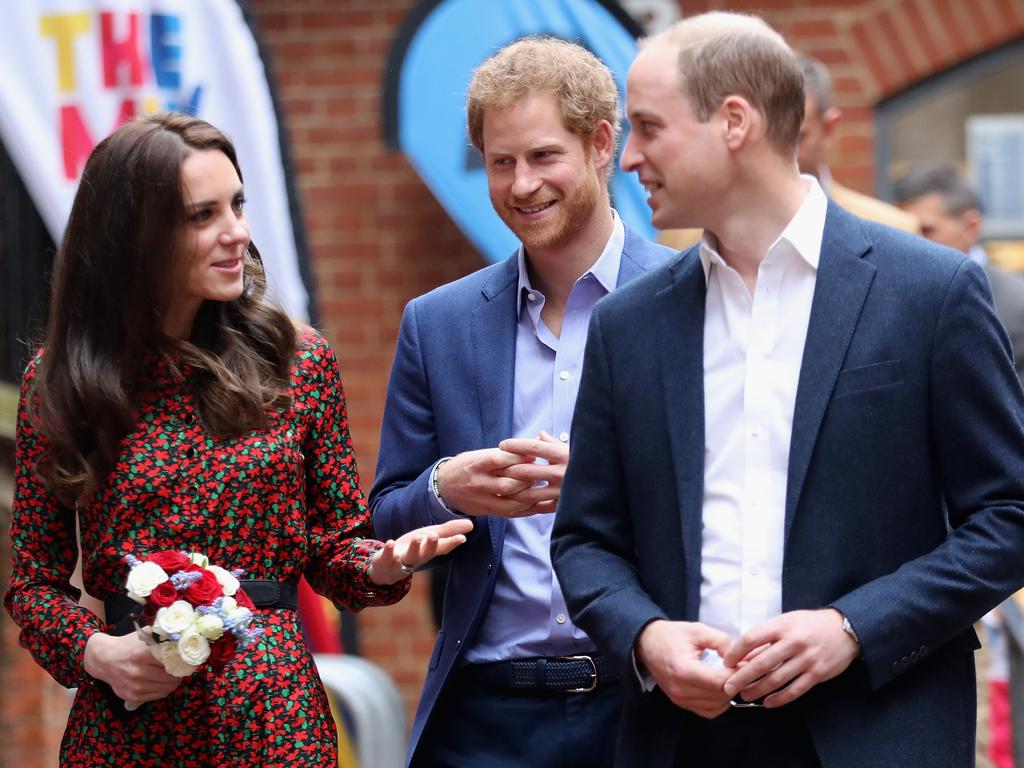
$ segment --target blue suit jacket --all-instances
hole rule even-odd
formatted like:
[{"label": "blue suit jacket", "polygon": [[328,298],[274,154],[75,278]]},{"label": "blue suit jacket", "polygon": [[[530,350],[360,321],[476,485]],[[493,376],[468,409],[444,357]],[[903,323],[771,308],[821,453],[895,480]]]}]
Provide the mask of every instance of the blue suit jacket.
[{"label": "blue suit jacket", "polygon": [[[516,329],[517,256],[504,260],[411,301],[404,311],[386,400],[376,478],[369,499],[378,538],[395,538],[412,529],[430,524],[428,475],[438,458],[496,445],[512,432]],[[443,686],[468,645],[472,643],[493,591],[506,525],[502,518],[474,518],[475,527],[467,542],[452,554],[442,620],[412,730],[410,760]],[[623,284],[668,261],[676,252],[645,240],[627,227],[618,280]]]},{"label": "blue suit jacket", "polygon": [[[824,768],[973,766],[975,710],[972,622],[1024,582],[1024,396],[1013,368],[1007,336],[996,320],[984,272],[960,254],[855,217],[830,202],[794,412],[787,487],[782,595],[784,611],[835,606],[850,619],[862,642],[862,657],[837,678],[818,686],[792,705],[803,713]],[[656,618],[697,621],[700,601],[704,448],[703,331],[706,280],[695,248],[665,270],[641,279],[600,303],[592,318],[572,433],[571,454],[553,534],[553,563],[574,618],[633,685],[628,689],[617,764],[650,768],[671,765],[673,751],[696,717],[673,705],[660,691],[641,693],[631,663],[631,650],[642,627]]]}]

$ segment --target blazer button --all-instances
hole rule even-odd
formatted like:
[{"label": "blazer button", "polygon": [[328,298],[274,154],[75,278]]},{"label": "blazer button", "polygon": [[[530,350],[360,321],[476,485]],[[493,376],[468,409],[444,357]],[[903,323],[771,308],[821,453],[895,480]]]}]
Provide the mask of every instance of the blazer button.
[{"label": "blazer button", "polygon": [[922,645],[919,649],[918,653],[921,658],[923,658],[928,654],[929,650],[927,646],[926,645]]},{"label": "blazer button", "polygon": [[911,652],[910,656],[910,660],[912,664],[916,664],[919,660],[919,654],[916,650]]},{"label": "blazer button", "polygon": [[892,673],[895,675],[900,673],[901,670],[899,661],[893,661],[890,668]]}]

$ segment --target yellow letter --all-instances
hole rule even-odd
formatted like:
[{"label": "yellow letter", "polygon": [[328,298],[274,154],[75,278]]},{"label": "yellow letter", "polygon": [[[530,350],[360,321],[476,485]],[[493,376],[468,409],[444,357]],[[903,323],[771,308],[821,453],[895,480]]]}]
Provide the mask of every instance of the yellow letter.
[{"label": "yellow letter", "polygon": [[74,39],[89,31],[90,16],[87,12],[74,14],[60,14],[44,15],[40,17],[40,32],[43,37],[51,37],[55,39],[57,47],[58,85],[60,93],[67,93],[76,90],[76,76],[74,50]]}]

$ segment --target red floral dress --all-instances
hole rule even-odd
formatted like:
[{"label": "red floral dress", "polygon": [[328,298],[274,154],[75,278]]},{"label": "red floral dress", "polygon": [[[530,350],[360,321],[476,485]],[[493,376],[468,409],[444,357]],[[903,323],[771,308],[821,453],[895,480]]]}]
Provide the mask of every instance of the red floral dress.
[{"label": "red floral dress", "polygon": [[[371,523],[358,482],[337,361],[329,345],[313,330],[303,332],[292,373],[293,406],[268,429],[225,440],[210,434],[199,419],[186,365],[178,375],[165,360],[149,365],[136,430],[125,438],[119,461],[100,488],[79,508],[84,587],[97,597],[124,592],[127,568],[123,557],[174,548],[202,552],[223,568],[245,568],[245,577],[288,581],[304,575],[313,587],[347,610],[396,602],[408,591],[408,580],[386,589],[372,585],[364,574],[373,544]],[[83,658],[85,643],[93,633],[110,629],[96,615],[78,605],[79,592],[68,583],[76,562],[75,513],[52,497],[33,470],[45,443],[26,418],[26,397],[38,360],[26,371],[18,417],[15,492],[11,535],[14,560],[6,607],[21,630],[20,642],[61,685],[78,688],[62,746],[62,766],[337,766],[336,733],[325,693],[301,635],[296,612],[284,609],[257,609],[257,621],[266,631],[256,644],[239,652],[219,677],[200,669],[163,700],[145,704],[127,720],[116,719],[102,690],[84,673]]]}]

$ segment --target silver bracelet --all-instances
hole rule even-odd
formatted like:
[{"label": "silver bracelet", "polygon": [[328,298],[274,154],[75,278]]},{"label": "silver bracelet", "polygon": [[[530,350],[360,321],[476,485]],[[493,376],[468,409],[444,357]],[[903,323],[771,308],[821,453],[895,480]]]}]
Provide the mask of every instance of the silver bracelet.
[{"label": "silver bracelet", "polygon": [[449,461],[453,457],[446,457],[439,460],[435,465],[431,473],[430,480],[430,485],[433,493],[436,499],[447,512],[454,514],[457,513],[444,500],[440,493],[438,477],[440,466]]}]

